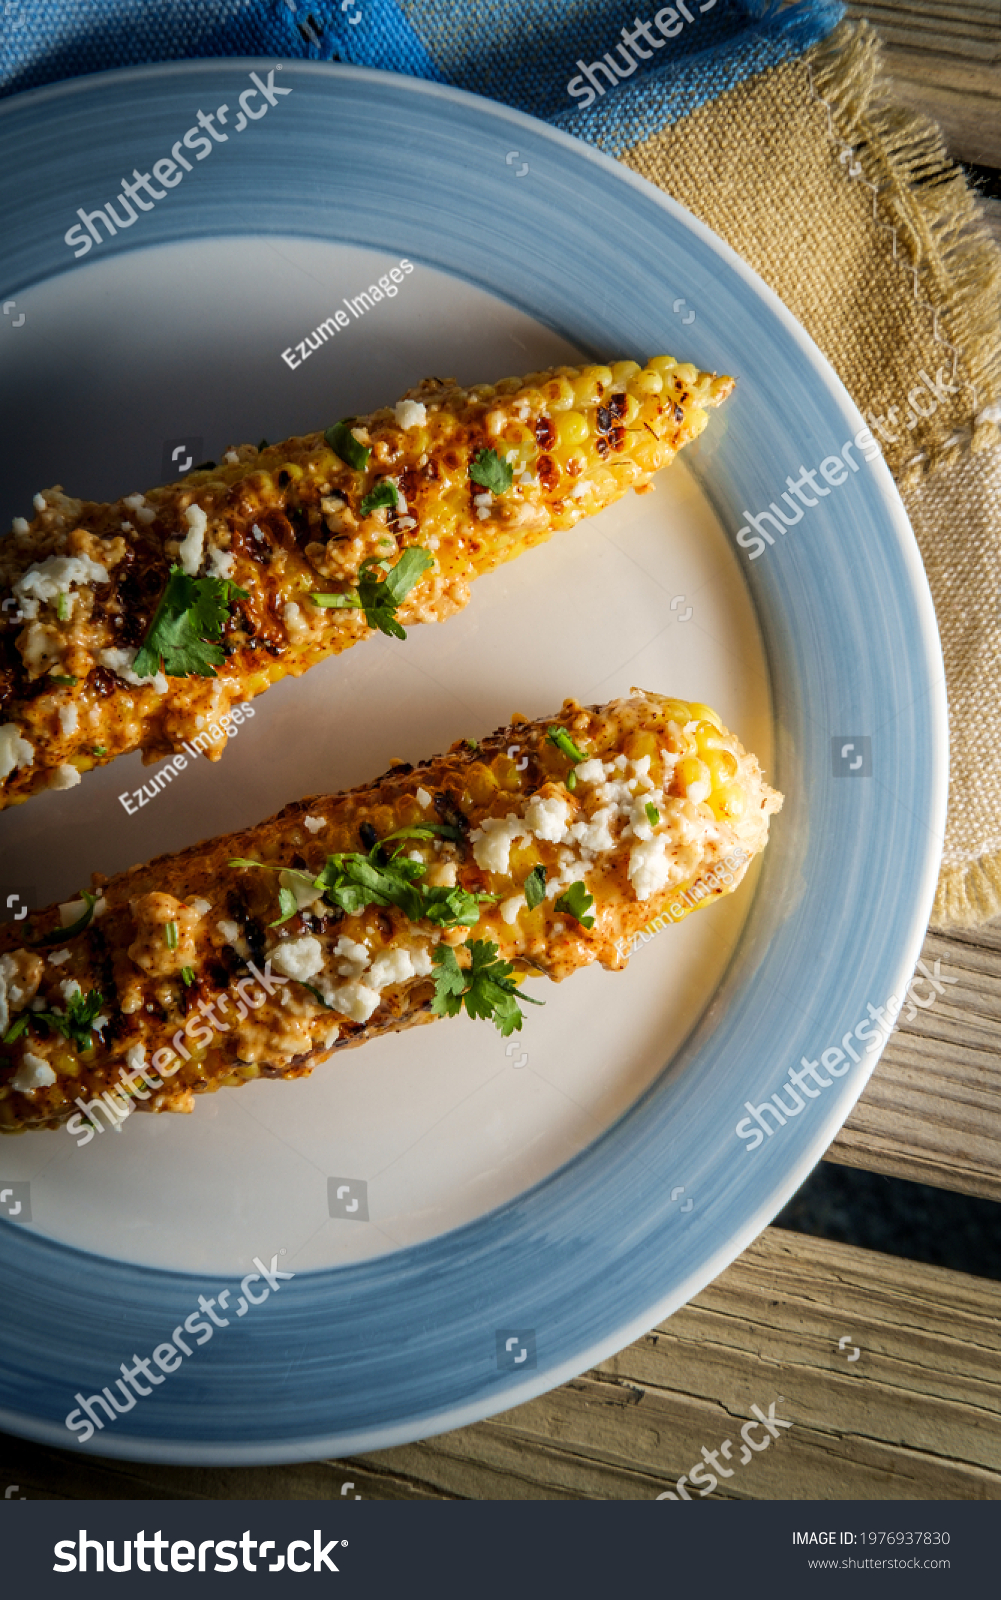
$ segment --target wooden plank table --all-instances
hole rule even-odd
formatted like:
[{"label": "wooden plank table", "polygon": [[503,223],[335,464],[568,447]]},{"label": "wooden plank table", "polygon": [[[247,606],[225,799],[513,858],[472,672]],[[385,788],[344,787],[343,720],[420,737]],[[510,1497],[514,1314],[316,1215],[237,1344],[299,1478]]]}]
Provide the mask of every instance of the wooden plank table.
[{"label": "wooden plank table", "polygon": [[[686,1481],[704,1446],[724,1468],[713,1497],[748,1499],[1001,1499],[1001,1283],[770,1228],[720,1277],[674,1316],[599,1367],[524,1406],[437,1438],[341,1461],[246,1469],[150,1467],[63,1452],[0,1436],[0,1477],[23,1496],[60,1498],[339,1498],[343,1489],[366,1498],[643,1499],[696,1492]],[[929,930],[921,959],[955,981],[893,1036],[858,1105],[825,1159],[999,1201],[1001,1197],[1001,924],[969,933]],[[848,10],[869,17],[885,37],[897,95],[940,122],[957,159],[1001,170],[1001,0],[882,0]],[[758,1426],[753,1453],[739,1435],[756,1407],[771,1420],[775,1438]],[[1001,239],[1001,201],[985,207]]]}]

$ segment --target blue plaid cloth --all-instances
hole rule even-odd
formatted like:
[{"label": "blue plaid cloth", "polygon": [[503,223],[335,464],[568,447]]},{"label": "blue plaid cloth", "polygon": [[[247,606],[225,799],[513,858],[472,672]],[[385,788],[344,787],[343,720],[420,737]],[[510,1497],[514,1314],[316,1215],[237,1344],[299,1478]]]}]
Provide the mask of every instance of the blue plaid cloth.
[{"label": "blue plaid cloth", "polygon": [[833,0],[808,0],[780,11],[777,0],[679,0],[669,7],[632,0],[512,0],[504,6],[492,0],[59,0],[41,7],[24,0],[0,0],[0,96],[115,67],[194,58],[252,56],[347,62],[446,83],[502,101],[618,154],[748,78],[808,48],[829,33],[844,12]]}]

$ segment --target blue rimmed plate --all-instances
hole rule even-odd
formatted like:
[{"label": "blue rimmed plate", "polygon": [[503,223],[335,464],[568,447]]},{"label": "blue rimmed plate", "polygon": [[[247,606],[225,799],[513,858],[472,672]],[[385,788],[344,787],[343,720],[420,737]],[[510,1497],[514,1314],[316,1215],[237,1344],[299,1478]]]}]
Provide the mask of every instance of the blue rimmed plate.
[{"label": "blue rimmed plate", "polygon": [[[66,1133],[35,1133],[0,1145],[0,1264],[5,1286],[0,1425],[47,1442],[156,1461],[254,1462],[336,1455],[440,1432],[521,1402],[618,1349],[701,1288],[767,1224],[819,1157],[855,1102],[878,1055],[880,1008],[908,982],[931,904],[944,821],[947,766],[944,677],[931,603],[914,541],[892,482],[839,381],[773,294],[700,223],[612,161],[524,116],[439,86],[334,66],[225,60],[108,73],[27,95],[0,107],[0,143],[9,191],[0,291],[13,308],[0,331],[7,482],[0,514],[21,515],[47,483],[96,499],[140,489],[244,439],[277,438],[386,401],[429,371],[486,380],[577,356],[672,353],[738,377],[737,393],[652,495],[616,508],[479,584],[471,607],[445,628],[368,646],[269,692],[219,765],[194,764],[182,781],[131,813],[120,801],[150,777],[133,758],[0,818],[4,880],[33,904],[69,894],[87,877],[258,819],[299,794],[336,789],[508,719],[643,686],[716,704],[787,796],[756,884],[644,946],[623,977],[589,972],[549,994],[514,1045],[465,1020],[378,1042],[298,1084],[259,1084],[204,1100],[191,1118],[141,1118],[81,1149]],[[90,1398],[157,1348],[147,1394],[115,1418]]]}]

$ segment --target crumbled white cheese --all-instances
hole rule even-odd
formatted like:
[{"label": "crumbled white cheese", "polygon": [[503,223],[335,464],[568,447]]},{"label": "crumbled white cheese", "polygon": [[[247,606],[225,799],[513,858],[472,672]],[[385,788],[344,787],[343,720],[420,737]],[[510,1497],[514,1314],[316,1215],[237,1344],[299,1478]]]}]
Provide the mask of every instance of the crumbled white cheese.
[{"label": "crumbled white cheese", "polygon": [[488,506],[492,504],[492,496],[491,492],[486,490],[481,493],[473,496],[473,504],[477,506]]},{"label": "crumbled white cheese", "polygon": [[126,1066],[130,1072],[138,1072],[145,1064],[145,1046],[141,1043],[135,1043],[127,1049],[125,1057]]},{"label": "crumbled white cheese", "polygon": [[49,963],[55,966],[59,966],[63,964],[71,958],[72,953],[67,947],[56,951],[48,955],[48,959]]},{"label": "crumbled white cheese", "polygon": [[385,951],[375,958],[367,975],[367,985],[374,990],[381,990],[394,984],[401,983],[414,976],[414,968],[409,952],[405,949],[398,947]]},{"label": "crumbled white cheese", "polygon": [[399,526],[401,530],[409,530],[417,526],[417,521],[413,517],[407,516],[401,516],[399,520]]},{"label": "crumbled white cheese", "polygon": [[323,950],[318,940],[314,936],[307,935],[280,943],[274,951],[271,958],[274,967],[286,976],[303,982],[315,975],[323,969]]},{"label": "crumbled white cheese", "polygon": [[[645,797],[636,800],[630,813],[629,822],[632,832],[639,840],[648,841],[653,837],[653,830],[646,809],[647,801]],[[656,800],[650,802],[659,810],[663,804],[663,797],[658,792]]]},{"label": "crumbled white cheese", "polygon": [[599,759],[595,757],[578,764],[574,769],[577,784],[591,785],[604,783],[605,775],[604,763]]},{"label": "crumbled white cheese", "polygon": [[635,759],[631,763],[634,775],[638,779],[648,778],[651,761],[651,757],[648,755]]},{"label": "crumbled white cheese", "polygon": [[574,498],[581,498],[594,491],[595,486],[590,480],[582,479],[576,483],[572,492]]},{"label": "crumbled white cheese", "polygon": [[10,1082],[12,1088],[19,1093],[30,1093],[38,1088],[51,1085],[56,1082],[56,1074],[47,1061],[25,1050],[20,1066]]},{"label": "crumbled white cheese", "polygon": [[37,616],[39,603],[51,603],[63,595],[67,595],[72,585],[108,583],[109,576],[106,568],[86,555],[66,557],[53,554],[40,562],[33,563],[24,574],[12,587],[12,593],[16,597],[25,618],[32,620]]},{"label": "crumbled white cheese", "polygon": [[284,605],[283,616],[283,620],[287,628],[294,631],[301,622],[302,618],[301,610],[297,603],[289,601]]},{"label": "crumbled white cheese", "polygon": [[189,898],[186,902],[188,908],[196,913],[199,918],[204,917],[211,909],[211,903],[204,899],[198,896]]},{"label": "crumbled white cheese", "polygon": [[523,892],[509,898],[500,904],[499,910],[501,918],[506,924],[511,925],[516,923],[520,912],[526,904]]},{"label": "crumbled white cheese", "polygon": [[240,459],[239,454],[235,451],[231,450],[224,453],[223,459],[230,464],[238,464]]},{"label": "crumbled white cheese", "polygon": [[423,787],[419,787],[416,792],[416,798],[422,809],[426,810],[432,805],[432,796]]},{"label": "crumbled white cheese", "polygon": [[479,504],[477,508],[477,518],[480,520],[486,520],[490,515],[490,509],[488,505]]},{"label": "crumbled white cheese", "polygon": [[132,523],[124,519],[120,524],[121,530],[125,532],[135,532],[134,527]]},{"label": "crumbled white cheese", "polygon": [[339,958],[337,969],[338,974],[343,977],[356,978],[368,967],[370,956],[368,948],[363,944],[342,936],[337,942],[333,951],[334,958]]},{"label": "crumbled white cheese", "polygon": [[112,672],[123,681],[137,687],[153,686],[158,694],[165,695],[169,687],[165,675],[159,671],[153,675],[139,676],[131,668],[139,651],[134,647],[112,647],[100,650],[98,654],[99,664]]},{"label": "crumbled white cheese", "polygon": [[134,511],[145,505],[145,498],[143,494],[138,492],[128,496],[124,497],[122,503]]},{"label": "crumbled white cheese", "polygon": [[92,1020],[91,1028],[101,1034],[111,1019],[108,1014],[101,1013]]},{"label": "crumbled white cheese", "polygon": [[422,945],[411,949],[410,954],[414,975],[420,977],[427,976],[433,971],[434,967],[429,950]]},{"label": "crumbled white cheese", "polygon": [[183,571],[188,575],[194,577],[197,573],[202,561],[207,520],[207,515],[203,508],[193,503],[185,511],[185,520],[190,530],[180,545],[178,553]]},{"label": "crumbled white cheese", "polygon": [[33,498],[33,505],[36,512],[40,513],[47,509],[47,503],[44,498],[40,493],[36,493]]},{"label": "crumbled white cheese", "polygon": [[48,788],[55,790],[65,790],[81,784],[81,775],[77,768],[69,764],[59,764],[51,774],[48,780]]},{"label": "crumbled white cheese", "polygon": [[80,985],[75,979],[62,980],[59,985],[64,1001],[68,1003],[74,996],[79,996],[82,992]]},{"label": "crumbled white cheese", "polygon": [[228,944],[234,945],[240,936],[240,927],[236,921],[224,919],[216,922],[216,929]]},{"label": "crumbled white cheese", "polygon": [[645,900],[658,893],[669,885],[672,875],[672,864],[668,854],[671,842],[668,835],[658,834],[633,846],[630,853],[628,874],[638,899]]},{"label": "crumbled white cheese", "polygon": [[407,398],[396,403],[394,410],[397,424],[405,430],[425,425],[427,418],[426,406],[422,403]]},{"label": "crumbled white cheese", "polygon": [[314,835],[322,830],[326,826],[326,822],[324,818],[309,816],[303,817],[303,824],[308,831]]},{"label": "crumbled white cheese", "polygon": [[567,831],[583,848],[596,853],[613,850],[617,843],[610,831],[610,825],[618,816],[617,808],[613,806],[605,806],[595,812],[589,821],[581,821],[570,826]]},{"label": "crumbled white cheese", "polygon": [[535,796],[529,801],[525,815],[526,826],[540,839],[551,842],[562,842],[565,836],[569,809],[567,802],[560,796],[545,798]]},{"label": "crumbled white cheese", "polygon": [[34,756],[34,746],[22,737],[17,725],[11,722],[0,725],[0,781],[5,780],[16,767],[20,769],[32,765]]},{"label": "crumbled white cheese", "polygon": [[354,1021],[361,1023],[366,1022],[379,1005],[381,997],[378,992],[356,980],[336,988],[326,984],[318,987],[328,1004]]},{"label": "crumbled white cheese", "polygon": [[12,532],[16,535],[26,535],[29,530],[29,523],[24,517],[14,517],[12,521]]},{"label": "crumbled white cheese", "polygon": [[78,723],[78,711],[76,703],[71,703],[60,706],[58,715],[63,734],[68,736],[77,731]]},{"label": "crumbled white cheese", "polygon": [[235,561],[235,554],[222,551],[211,545],[209,552],[209,575],[219,579],[228,580],[232,578]]},{"label": "crumbled white cheese", "polygon": [[475,862],[484,870],[504,874],[508,873],[511,846],[515,841],[529,837],[524,821],[515,814],[510,813],[504,818],[489,817],[484,819],[482,827],[470,833]]}]

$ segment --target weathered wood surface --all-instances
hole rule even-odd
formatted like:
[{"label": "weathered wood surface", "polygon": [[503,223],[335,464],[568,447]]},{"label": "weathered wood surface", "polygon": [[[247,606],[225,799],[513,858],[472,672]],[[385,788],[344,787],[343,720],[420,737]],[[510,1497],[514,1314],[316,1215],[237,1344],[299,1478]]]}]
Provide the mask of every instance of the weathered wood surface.
[{"label": "weathered wood surface", "polygon": [[[1001,1200],[1001,927],[990,925],[984,929],[948,935],[929,931],[921,958],[934,974],[937,959],[945,992],[892,1035],[868,1087],[827,1154],[827,1159],[911,1180]],[[936,992],[926,980],[917,991],[923,1001]]]},{"label": "weathered wood surface", "polygon": [[[107,1461],[0,1438],[0,1474],[23,1495],[65,1498],[223,1498],[338,1499],[346,1482],[363,1498],[654,1499],[711,1452],[731,1440],[730,1471],[714,1496],[748,1499],[1001,1499],[1001,1284],[769,1228],[744,1255],[683,1310],[599,1367],[526,1405],[438,1438],[338,1462],[244,1469],[154,1467]],[[767,1418],[773,1405],[779,1436],[741,1465],[741,1428],[757,1405]],[[759,1445],[770,1436],[759,1426],[749,1437]]]},{"label": "weathered wood surface", "polygon": [[869,19],[886,44],[886,65],[892,77],[897,97],[939,123],[945,132],[951,153],[959,159],[1001,169],[1001,3],[997,0],[930,0],[876,0],[872,3],[848,4],[849,15]]}]

